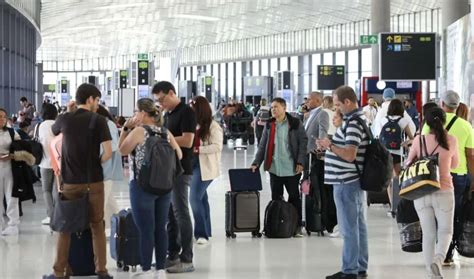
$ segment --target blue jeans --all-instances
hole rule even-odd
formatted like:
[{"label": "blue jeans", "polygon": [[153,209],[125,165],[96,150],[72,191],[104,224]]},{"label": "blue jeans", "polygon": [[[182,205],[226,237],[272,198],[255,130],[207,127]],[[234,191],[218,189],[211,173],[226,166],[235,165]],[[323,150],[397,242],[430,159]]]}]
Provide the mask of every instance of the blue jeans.
[{"label": "blue jeans", "polygon": [[338,184],[334,185],[334,200],[336,205],[339,228],[344,240],[343,247],[342,268],[342,272],[346,274],[357,274],[360,272],[367,271],[368,265],[368,241],[366,217],[366,193],[360,187],[360,181],[358,181],[342,184]]},{"label": "blue jeans", "polygon": [[196,239],[201,238],[209,239],[212,235],[210,209],[208,200],[207,187],[211,184],[213,180],[202,181],[200,165],[198,159],[194,165],[193,170],[193,175],[191,180],[190,197],[190,204],[193,212],[194,222],[194,236]]},{"label": "blue jeans", "polygon": [[141,260],[142,269],[146,271],[151,269],[153,249],[155,249],[156,270],[164,269],[168,246],[168,237],[166,227],[168,220],[168,216],[171,200],[171,193],[160,196],[148,193],[138,186],[136,180],[130,181],[130,198],[133,217],[138,229],[140,236]]},{"label": "blue jeans", "polygon": [[454,199],[455,203],[454,218],[454,225],[453,238],[451,244],[447,253],[447,258],[453,258],[453,252],[460,234],[462,230],[462,223],[460,218],[460,214],[462,213],[463,198],[466,191],[469,186],[469,175],[458,175],[451,172],[454,189],[454,194],[455,198]]}]

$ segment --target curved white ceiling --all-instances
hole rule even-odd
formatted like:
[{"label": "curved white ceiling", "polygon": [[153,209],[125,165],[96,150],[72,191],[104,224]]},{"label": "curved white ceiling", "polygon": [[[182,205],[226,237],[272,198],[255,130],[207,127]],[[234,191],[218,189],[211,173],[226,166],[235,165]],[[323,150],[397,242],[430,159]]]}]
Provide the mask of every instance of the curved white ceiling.
[{"label": "curved white ceiling", "polygon": [[[43,40],[42,45],[38,51],[38,60],[66,60],[160,51],[190,46],[210,44],[233,40],[317,27],[366,19],[370,18],[370,0],[301,0],[297,1],[285,0],[163,0],[159,1],[141,0],[92,0],[87,1],[73,0],[42,0],[41,29]],[[391,14],[400,14],[439,7],[441,0],[392,0]]]}]

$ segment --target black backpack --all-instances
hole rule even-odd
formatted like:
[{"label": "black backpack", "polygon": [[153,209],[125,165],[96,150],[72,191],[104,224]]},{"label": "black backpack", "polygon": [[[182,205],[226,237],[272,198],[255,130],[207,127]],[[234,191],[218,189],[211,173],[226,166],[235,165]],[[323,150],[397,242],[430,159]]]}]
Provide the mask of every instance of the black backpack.
[{"label": "black backpack", "polygon": [[401,246],[403,251],[408,252],[422,252],[422,230],[418,215],[414,206],[414,202],[410,200],[401,199],[398,205],[397,210],[397,215],[396,217],[399,229]]},{"label": "black backpack", "polygon": [[183,173],[183,170],[175,152],[169,143],[167,129],[161,127],[159,132],[155,132],[148,126],[143,126],[150,136],[147,139],[145,143],[145,157],[141,166],[139,177],[136,177],[137,168],[136,163],[136,159],[133,160],[134,168],[134,174],[138,184],[145,191],[152,194],[161,195],[169,193],[174,187],[177,177]]},{"label": "black backpack", "polygon": [[43,147],[39,139],[39,128],[41,124],[42,123],[38,123],[35,128],[34,137],[30,142],[30,143],[32,150],[32,154],[35,158],[35,165],[39,165],[41,162],[44,155],[44,152]]},{"label": "black backpack", "polygon": [[379,140],[375,138],[364,120],[357,115],[354,115],[346,122],[346,128],[350,121],[355,120],[363,127],[364,131],[369,137],[369,144],[367,145],[364,160],[364,167],[361,173],[359,166],[355,160],[354,163],[359,174],[361,187],[362,190],[376,192],[381,192],[386,189],[391,182],[393,174],[393,160],[391,154]]},{"label": "black backpack", "polygon": [[296,231],[298,223],[298,214],[296,208],[291,204],[285,201],[281,200],[271,200],[267,206],[265,211],[264,228],[264,232],[266,237],[271,238],[288,238],[293,237]]},{"label": "black backpack", "polygon": [[402,130],[399,124],[398,123],[401,119],[403,117],[399,117],[399,118],[394,120],[390,118],[387,115],[386,119],[387,117],[388,122],[383,126],[379,136],[380,142],[389,150],[400,150],[402,142]]}]

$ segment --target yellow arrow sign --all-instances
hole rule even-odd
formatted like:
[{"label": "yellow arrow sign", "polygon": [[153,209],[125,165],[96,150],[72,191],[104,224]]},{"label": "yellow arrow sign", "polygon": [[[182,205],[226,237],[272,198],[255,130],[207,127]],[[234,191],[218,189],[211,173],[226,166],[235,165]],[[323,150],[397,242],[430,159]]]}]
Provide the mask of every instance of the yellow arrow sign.
[{"label": "yellow arrow sign", "polygon": [[393,40],[393,37],[392,36],[388,36],[387,39],[387,40],[390,44]]}]

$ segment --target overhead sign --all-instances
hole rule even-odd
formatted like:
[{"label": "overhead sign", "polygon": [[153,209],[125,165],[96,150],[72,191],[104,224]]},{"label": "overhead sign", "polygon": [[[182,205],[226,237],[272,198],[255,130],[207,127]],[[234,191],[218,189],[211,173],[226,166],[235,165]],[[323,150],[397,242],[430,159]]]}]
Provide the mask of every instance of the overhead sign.
[{"label": "overhead sign", "polygon": [[381,33],[380,36],[380,80],[408,80],[412,81],[431,80],[436,80],[436,33]]},{"label": "overhead sign", "polygon": [[139,60],[138,63],[138,85],[148,85],[149,73],[149,62],[144,60]]},{"label": "overhead sign", "polygon": [[138,54],[138,60],[148,60],[148,54],[142,53],[140,54]]},{"label": "overhead sign", "polygon": [[361,45],[378,44],[378,36],[376,35],[361,35],[360,38],[360,43]]},{"label": "overhead sign", "polygon": [[121,89],[126,88],[127,88],[128,78],[128,71],[126,70],[120,70],[120,87]]},{"label": "overhead sign", "polygon": [[66,80],[61,80],[61,93],[67,93],[68,91],[68,81]]},{"label": "overhead sign", "polygon": [[332,90],[337,88],[345,84],[345,66],[341,65],[318,65],[318,90]]}]

